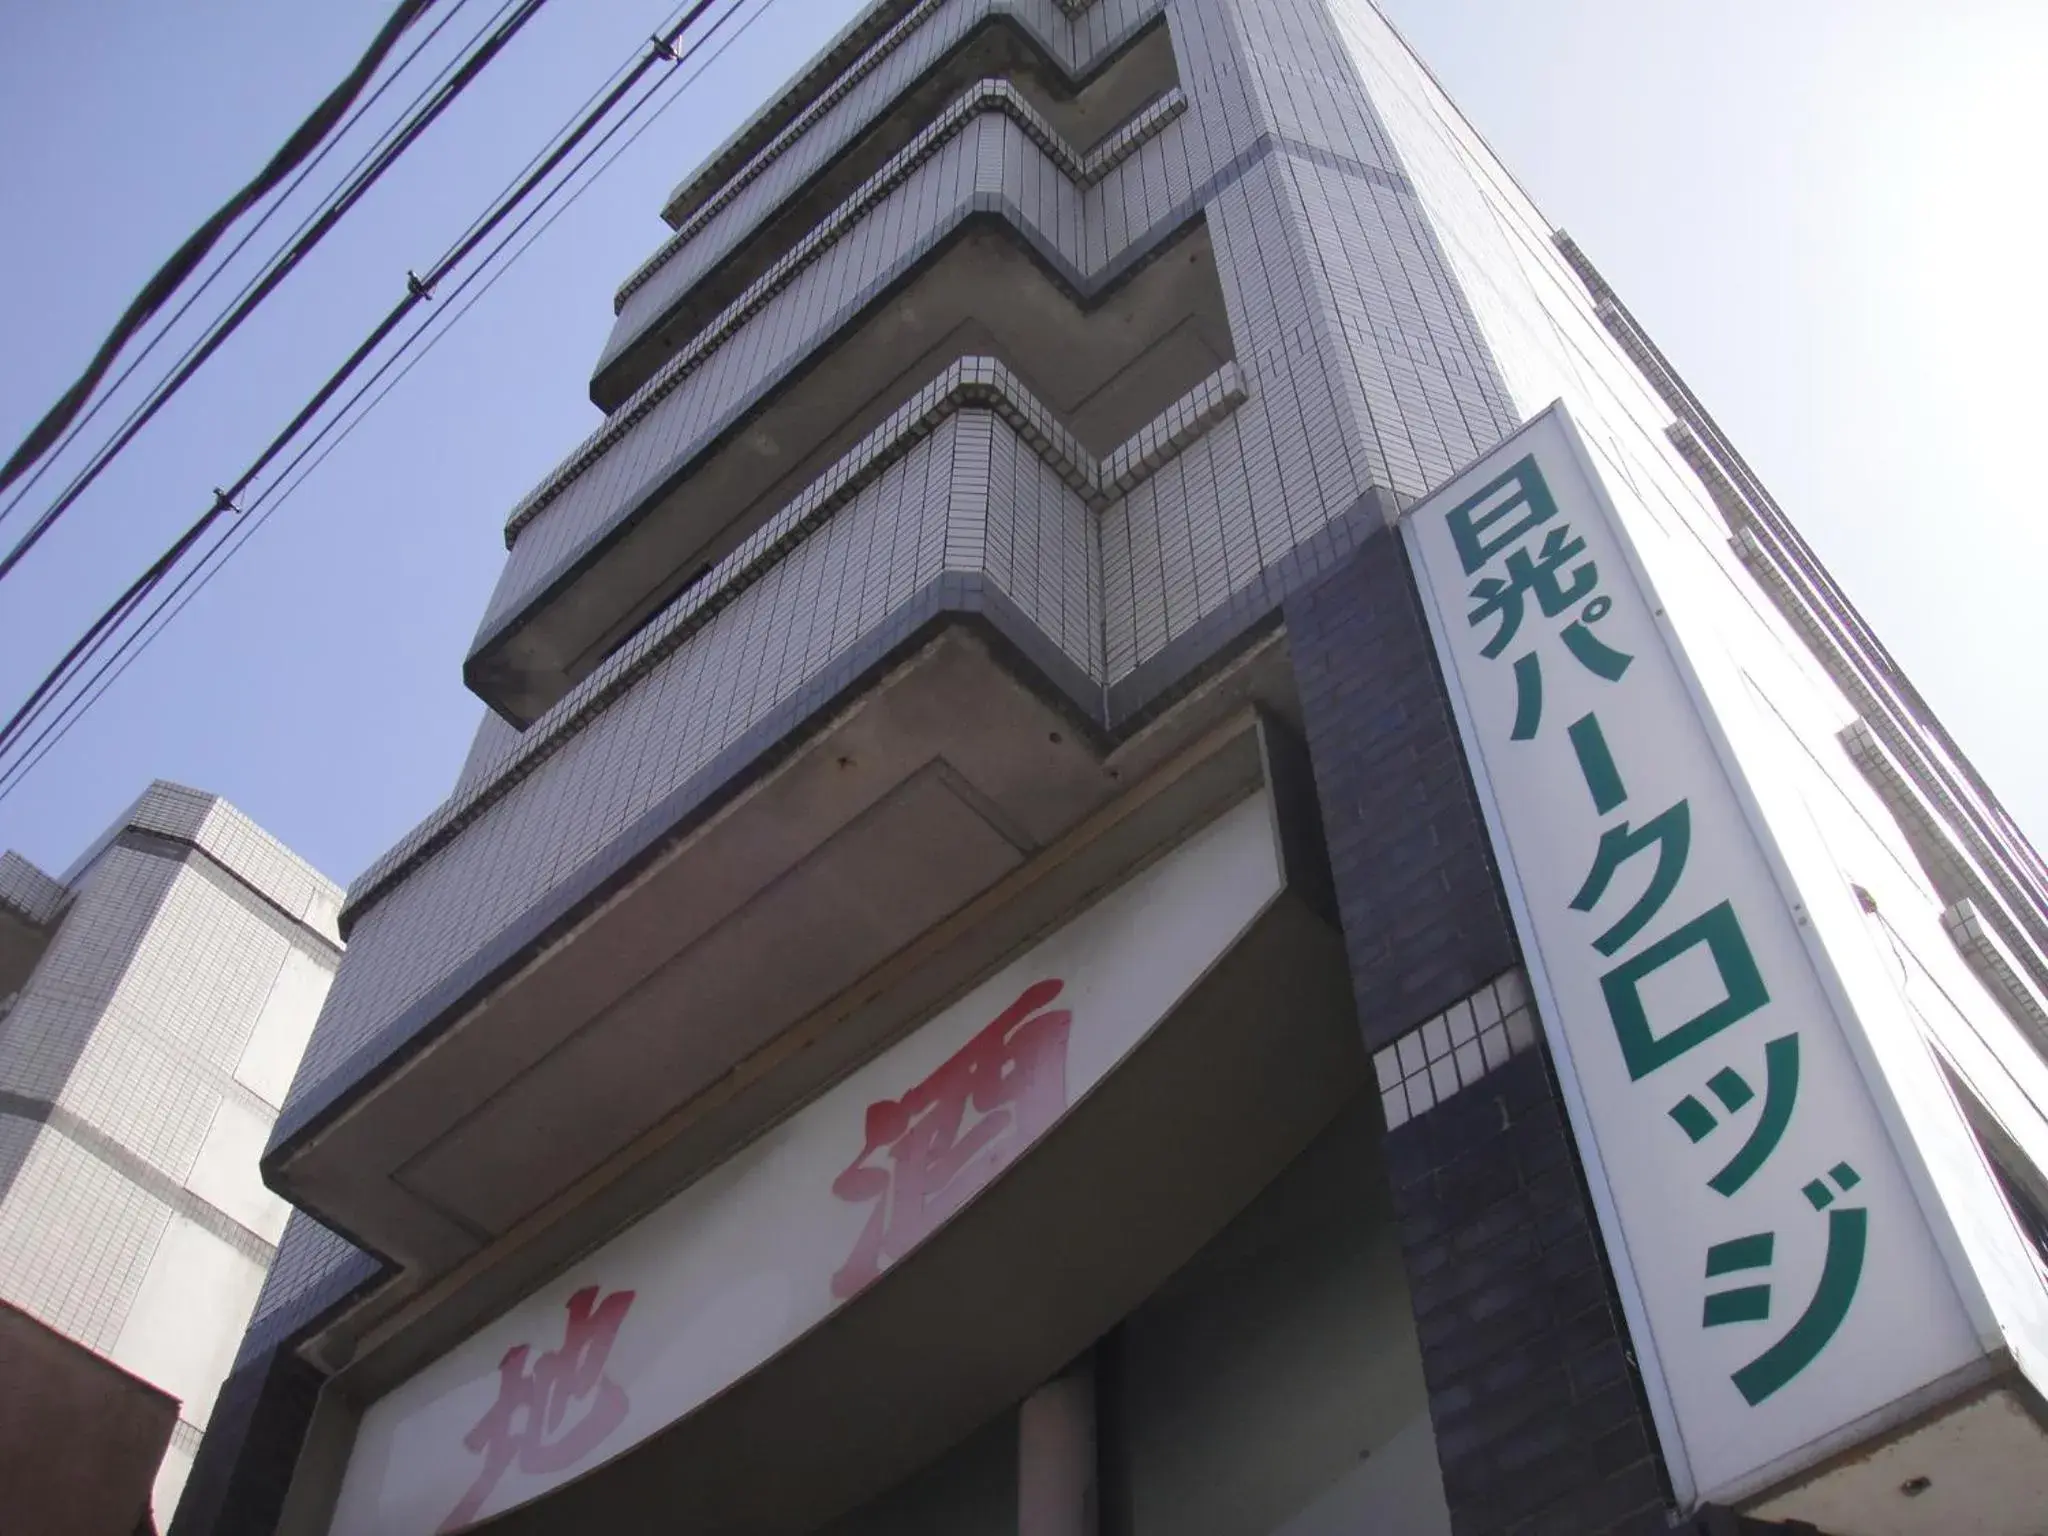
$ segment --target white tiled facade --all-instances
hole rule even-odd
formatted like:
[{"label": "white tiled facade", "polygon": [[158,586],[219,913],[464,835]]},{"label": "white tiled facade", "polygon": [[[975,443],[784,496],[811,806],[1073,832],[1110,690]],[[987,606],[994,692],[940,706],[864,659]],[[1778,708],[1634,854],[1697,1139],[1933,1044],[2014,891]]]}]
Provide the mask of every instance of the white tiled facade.
[{"label": "white tiled facade", "polygon": [[[894,151],[807,231],[762,255],[758,273],[721,312],[703,317],[506,519],[507,562],[480,624],[477,647],[518,627],[759,410],[970,221],[992,222],[1083,302],[1198,222],[1205,229],[1231,337],[1231,359],[1114,450],[1092,453],[1004,360],[972,349],[932,357],[899,406],[799,490],[763,514],[704,574],[524,727],[489,713],[450,796],[356,882],[345,906],[350,946],[285,1106],[276,1144],[391,1061],[470,985],[491,947],[602,861],[629,829],[757,757],[911,624],[977,583],[1006,597],[1086,707],[1107,724],[1111,692],[1163,660],[1377,491],[1398,507],[1440,485],[1553,400],[1565,401],[1605,473],[1636,491],[1671,537],[1696,549],[1775,638],[1794,632],[1728,540],[1733,519],[1673,425],[1675,411],[1568,250],[1369,0],[881,0],[807,76],[799,99],[769,109],[673,196],[674,231],[619,291],[606,368],[656,332],[690,290],[760,238],[777,213],[979,27],[1004,18],[1073,81],[1090,76],[1161,24],[1171,44],[1173,82],[1096,143],[1073,141],[1008,80],[972,80],[930,107]],[[1378,1062],[1388,1124],[1419,1114],[1536,1040],[1523,982],[1511,972]],[[273,1348],[376,1275],[376,1263],[303,1215],[287,1231],[242,1354]],[[2048,918],[1965,871],[1941,903],[1972,901],[1973,932],[2048,943]],[[1812,685],[1818,721],[1847,708],[1805,652],[1782,666]],[[2024,973],[2039,945],[2010,942],[2015,996],[2045,979]]]},{"label": "white tiled facade", "polygon": [[984,572],[1103,690],[1127,677],[1377,486],[1411,498],[1500,438],[1517,419],[1384,128],[1346,62],[1335,20],[1318,0],[1105,1],[1079,9],[948,0],[910,7],[871,49],[854,86],[759,151],[739,193],[690,220],[624,300],[620,336],[773,207],[788,180],[863,126],[975,22],[1005,11],[1078,74],[1164,15],[1178,79],[1098,175],[1106,146],[1063,146],[1011,92],[978,85],[841,206],[829,241],[819,232],[716,318],[511,514],[508,564],[484,624],[499,625],[763,392],[778,372],[817,349],[874,285],[905,266],[968,212],[994,212],[1085,279],[1197,217],[1206,220],[1237,354],[1207,405],[1146,429],[1172,452],[1125,445],[1140,475],[1092,470],[1057,425],[1019,437],[1017,417],[1045,414],[1010,384],[933,411],[969,358],[899,411],[522,734],[489,720],[453,797],[353,888],[351,953],[293,1096],[295,1102],[388,1049],[392,1024],[624,827],[944,572]]},{"label": "white tiled facade", "polygon": [[157,1520],[165,1526],[291,1210],[261,1183],[257,1162],[337,965],[339,890],[222,799],[158,782],[60,882],[11,855],[0,903],[53,930],[38,963],[0,1023],[0,1296],[180,1399],[180,1420],[154,1489]]},{"label": "white tiled facade", "polygon": [[[1070,144],[1004,80],[972,83],[659,368],[507,516],[508,559],[479,635],[497,632],[832,337],[884,286],[970,216],[995,217],[1080,285],[1199,219],[1207,228],[1236,356],[1226,371],[1115,454],[1136,472],[1094,461],[996,360],[961,356],[523,731],[490,714],[450,797],[351,889],[349,952],[287,1107],[309,1112],[394,1052],[466,965],[653,807],[680,792],[952,574],[982,576],[1009,597],[1103,697],[1376,489],[1412,500],[1484,451],[1550,399],[1562,396],[1706,538],[1715,512],[1662,432],[1668,419],[1520,194],[1367,0],[891,0],[848,32],[871,39],[763,143],[742,136],[670,203],[679,228],[621,288],[612,360],[977,26],[1004,16],[1078,79],[1164,19],[1175,81],[1101,144]],[[335,1262],[358,1281],[360,1259],[336,1241]],[[281,1291],[263,1309],[286,1318]]]}]

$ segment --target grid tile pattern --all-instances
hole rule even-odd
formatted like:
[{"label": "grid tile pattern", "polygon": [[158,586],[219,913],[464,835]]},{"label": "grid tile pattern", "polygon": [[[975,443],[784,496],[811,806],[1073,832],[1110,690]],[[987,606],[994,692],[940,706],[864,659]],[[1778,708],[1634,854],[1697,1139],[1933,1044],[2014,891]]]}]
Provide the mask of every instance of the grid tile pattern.
[{"label": "grid tile pattern", "polygon": [[1670,535],[1720,547],[1726,531],[1710,499],[1665,436],[1671,413],[1600,320],[1593,299],[1554,243],[1550,226],[1368,0],[1326,0],[1340,49],[1348,56],[1417,191],[1417,206],[1447,266],[1447,275],[1475,318],[1513,414],[1523,418],[1561,397],[1569,401],[1590,450],[1618,480],[1633,487]]},{"label": "grid tile pattern", "polygon": [[[981,209],[995,177],[1026,231],[1085,275],[1102,270],[1256,144],[1282,148],[1207,203],[1240,356],[1273,382],[1271,409],[1241,423],[1251,438],[1236,459],[1220,439],[1216,503],[1177,504],[1171,478],[1132,508],[1131,609],[1118,613],[1119,589],[1108,594],[1117,667],[1131,669],[1236,592],[1261,568],[1377,484],[1418,496],[1513,428],[1517,418],[1376,112],[1360,90],[1333,22],[1314,0],[1219,6],[1194,2],[1169,9],[1191,112],[1098,186],[1075,181],[1076,154],[1048,152],[1022,104],[1004,132],[991,133],[985,102],[975,102],[972,173],[967,131],[936,123],[663,369],[516,511],[508,531],[519,536],[479,635],[490,635],[784,376],[958,221]],[[783,316],[817,316],[830,317],[792,335]]]},{"label": "grid tile pattern", "polygon": [[16,1170],[0,1212],[0,1293],[50,1326],[102,1353],[112,1349],[171,1214],[168,1207],[72,1142],[24,1119],[0,1115],[0,1165]]},{"label": "grid tile pattern", "polygon": [[[972,135],[945,177],[933,176],[932,183],[951,187],[950,201],[958,204],[960,187],[1013,194],[1027,191],[1014,171],[1016,141],[1008,134],[993,136],[977,132],[984,117],[1004,117],[1080,190],[1094,185],[1183,114],[1186,100],[1172,91],[1106,144],[1085,157],[1066,144],[1009,83],[991,79],[968,90],[929,127],[858,188],[726,308],[688,346],[643,385],[559,467],[517,505],[507,524],[507,547],[514,547],[523,528],[718,350],[776,297],[863,223],[932,160]],[[912,229],[914,239],[955,223],[955,214],[940,214],[931,226]],[[879,274],[859,271],[856,279],[872,290]],[[915,191],[927,195],[931,186],[923,183]]]},{"label": "grid tile pattern", "polygon": [[455,785],[455,797],[498,774],[507,757],[520,746],[524,732],[486,707]]},{"label": "grid tile pattern", "polygon": [[234,1077],[259,1019],[294,947],[324,974],[332,961],[310,944],[295,945],[200,873],[180,861],[117,847],[101,858],[91,886],[63,924],[0,1035],[0,1090],[63,1107],[120,1136],[125,1145],[174,1178],[184,1178],[221,1098],[231,1096],[262,1115],[276,1112]]},{"label": "grid tile pattern", "polygon": [[1964,898],[1945,909],[1942,915],[1944,929],[1973,972],[2038,1049],[2048,1053],[2048,1001],[2020,969],[2011,951],[1986,924],[1973,901]]},{"label": "grid tile pattern", "polygon": [[[523,734],[508,725],[481,731],[454,795],[357,879],[346,910],[352,922],[392,880],[463,827],[668,654],[693,636],[949,417],[964,409],[992,410],[1040,460],[1039,468],[1023,472],[1033,492],[1049,477],[1094,509],[1104,507],[1168,463],[1245,400],[1234,364],[1226,364],[1103,459],[1097,461],[1003,364],[993,359],[968,357],[953,364],[845,454],[797,498],[755,532]],[[1020,507],[1037,503],[1011,478],[991,477],[988,456],[972,453],[955,461],[970,508],[948,538],[947,561],[955,569],[977,568],[986,553],[990,571],[1088,675],[1101,681],[1098,545],[1085,523],[1062,522],[1065,535],[1044,578],[1032,561],[1017,559]],[[972,509],[984,487],[996,541],[988,543]],[[1056,590],[1058,602],[1039,600]]]},{"label": "grid tile pattern", "polygon": [[1861,717],[1841,729],[1838,740],[1858,771],[1890,811],[1943,901],[1970,900],[1980,924],[1998,936],[2035,985],[2048,992],[2048,960],[2026,925],[2026,908],[2012,899],[2021,894],[2009,868],[1987,857],[1984,845],[1948,814],[1952,807],[1935,800],[1927,787],[1904,767],[1887,742]]},{"label": "grid tile pattern", "polygon": [[10,850],[0,855],[0,903],[30,922],[40,926],[48,923],[57,915],[68,895],[65,885],[16,852]]},{"label": "grid tile pattern", "polygon": [[[794,275],[772,270],[755,287],[770,293],[743,295],[727,313],[747,312],[733,327],[722,316],[650,381],[546,486],[546,498],[507,529],[516,539],[479,631],[488,635],[686,467],[704,456],[731,428],[869,308],[873,301],[978,216],[1002,217],[1083,296],[1100,286],[1131,241],[1110,249],[1101,229],[1086,220],[1082,192],[1014,118],[983,112],[862,215],[857,229],[821,246]],[[1148,161],[1175,153],[1181,127],[1176,120],[1111,173],[1111,181],[1142,176]],[[1165,200],[1171,184],[1158,180],[1161,203],[1139,234],[1163,235],[1182,218]]]},{"label": "grid tile pattern", "polygon": [[[521,737],[487,721],[453,798],[357,885],[353,941],[291,1103],[331,1096],[381,1050],[382,1032],[573,878],[626,826],[868,641],[946,572],[983,579],[1044,629],[1058,657],[1108,693],[1162,657],[1183,655],[1379,487],[1396,503],[1425,493],[1553,398],[1567,396],[1680,528],[1714,515],[1662,434],[1666,413],[1617,349],[1531,209],[1366,0],[1164,0],[1179,83],[1173,103],[1099,175],[999,83],[972,89],[691,341],[513,514],[510,557],[480,632],[492,636],[544,586],[842,331],[865,304],[968,218],[994,215],[1083,294],[1191,218],[1206,219],[1237,359],[1231,404],[1134,451],[1144,473],[1112,489],[997,401],[972,401],[928,426],[861,485],[844,460]],[[676,196],[677,234],[622,288],[614,351],[741,243],[978,21],[1004,9],[1075,72],[1163,8],[1146,0],[1104,0],[1071,19],[1054,0],[887,0]]]},{"label": "grid tile pattern", "polygon": [[[1158,0],[1104,0],[1090,8],[1043,0],[882,0],[845,31],[781,97],[765,106],[668,199],[667,215],[686,238],[706,230],[727,208],[749,208],[757,221],[869,126],[906,87],[976,27],[994,16],[1007,16],[1073,76],[1085,75],[1095,61],[1113,51],[1161,10]],[[788,120],[760,149],[751,148],[763,121],[787,114]],[[1074,24],[1081,9],[1090,13]]]},{"label": "grid tile pattern", "polygon": [[132,828],[191,843],[208,854],[292,917],[338,943],[334,922],[339,908],[341,889],[230,803],[220,797],[160,779],[152,784],[130,809],[67,873],[66,884],[74,885],[120,832]]},{"label": "grid tile pattern", "polygon": [[[770,270],[785,268],[805,250],[834,242],[865,211],[983,112],[998,112],[1011,117],[1080,188],[1094,186],[1185,111],[1185,97],[1173,89],[1085,154],[1059,135],[1008,81],[987,78],[968,90],[862,185]],[[622,312],[600,364],[630,345],[715,265],[724,252],[691,250],[688,259],[679,259],[691,243],[686,235],[677,234],[622,289]]]},{"label": "grid tile pattern", "polygon": [[290,1097],[295,1106],[351,1062],[401,1013],[762,718],[874,632],[943,573],[985,576],[1080,675],[1102,685],[1100,582],[1091,512],[1126,476],[1146,473],[1237,402],[1233,371],[1225,368],[1100,465],[997,362],[974,358],[955,365],[785,513],[762,530],[527,733],[490,781],[462,792],[360,880],[351,897],[351,951]]},{"label": "grid tile pattern", "polygon": [[303,1212],[294,1211],[278,1246],[235,1361],[238,1368],[281,1343],[339,1300],[376,1278],[382,1269],[378,1262]]},{"label": "grid tile pattern", "polygon": [[1374,1067],[1381,1094],[1386,1126],[1390,1131],[1470,1087],[1537,1043],[1539,1029],[1524,974],[1518,969],[1506,973],[1375,1053]]},{"label": "grid tile pattern", "polygon": [[[0,1029],[0,1294],[100,1353],[149,1348],[169,1297],[185,1308],[190,1328],[238,1330],[244,1319],[221,1313],[209,1294],[178,1295],[189,1257],[210,1240],[261,1266],[272,1248],[250,1225],[266,1201],[253,1164],[233,1168],[215,1137],[222,1120],[262,1131],[278,1109],[241,1080],[254,1048],[289,1051],[311,1025],[321,989],[302,982],[332,976],[334,950],[310,929],[320,922],[332,933],[340,892],[232,807],[212,796],[158,782],[75,864],[60,924]],[[177,1390],[200,1403],[207,1385],[184,1379]],[[288,923],[275,909],[287,904],[302,921]]]}]

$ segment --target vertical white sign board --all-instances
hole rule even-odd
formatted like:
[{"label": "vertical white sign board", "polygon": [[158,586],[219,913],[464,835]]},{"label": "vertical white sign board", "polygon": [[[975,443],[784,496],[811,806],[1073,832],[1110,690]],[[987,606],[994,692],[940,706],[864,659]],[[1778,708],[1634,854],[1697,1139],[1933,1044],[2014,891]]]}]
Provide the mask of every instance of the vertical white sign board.
[{"label": "vertical white sign board", "polygon": [[1555,406],[1405,517],[1403,526],[1680,1502],[1740,1498],[1830,1452],[1845,1434],[1980,1358],[1983,1349],[1909,1177],[1834,1004],[1721,735],[1702,716],[1695,676],[1639,566],[1622,522],[1561,407]]}]

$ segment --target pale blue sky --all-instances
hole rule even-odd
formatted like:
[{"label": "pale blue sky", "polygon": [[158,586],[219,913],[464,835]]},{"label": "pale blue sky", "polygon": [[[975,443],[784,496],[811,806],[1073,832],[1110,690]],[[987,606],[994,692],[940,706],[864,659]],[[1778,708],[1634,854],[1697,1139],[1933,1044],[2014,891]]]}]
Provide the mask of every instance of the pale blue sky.
[{"label": "pale blue sky", "polygon": [[[1753,463],[2037,842],[2048,834],[2048,739],[2034,670],[2048,650],[2048,542],[2031,465],[2045,398],[2034,360],[2048,354],[2038,153],[2048,141],[2048,7],[2031,0],[1736,0],[1713,6],[1619,0],[1391,0],[1387,8],[1554,221],[1575,234]],[[0,806],[0,842],[60,869],[154,776],[221,791],[337,879],[348,880],[446,794],[481,708],[460,686],[459,663],[504,553],[499,531],[508,507],[598,421],[583,390],[609,324],[611,289],[661,239],[661,196],[856,9],[855,0],[783,0],[571,211],[279,514],[43,766]],[[271,0],[104,1],[63,7],[8,0],[0,8],[0,442],[11,448],[152,267],[281,137],[348,64],[386,11],[385,0],[283,5]],[[557,0],[0,591],[0,700],[11,709],[65,642],[248,457],[554,126],[667,11],[671,0]]]}]

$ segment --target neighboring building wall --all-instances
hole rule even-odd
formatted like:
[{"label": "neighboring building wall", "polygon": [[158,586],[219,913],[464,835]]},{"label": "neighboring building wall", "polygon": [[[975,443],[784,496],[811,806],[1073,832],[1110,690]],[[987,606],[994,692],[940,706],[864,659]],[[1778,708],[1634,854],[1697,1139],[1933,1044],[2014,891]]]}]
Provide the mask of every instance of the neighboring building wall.
[{"label": "neighboring building wall", "polygon": [[4,1018],[46,948],[57,918],[70,895],[65,886],[13,851],[0,854],[0,1021]]},{"label": "neighboring building wall", "polygon": [[146,1531],[151,1487],[179,1414],[175,1399],[10,1305],[0,1301],[0,1525],[23,1536],[139,1536]]},{"label": "neighboring building wall", "polygon": [[339,892],[222,801],[173,786],[155,785],[71,880],[74,898],[48,949],[0,1028],[0,1293],[63,1333],[177,1396],[181,1415],[155,1489],[157,1515],[167,1523],[290,1210],[261,1184],[257,1160],[340,957],[333,926]]}]

